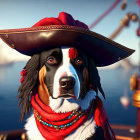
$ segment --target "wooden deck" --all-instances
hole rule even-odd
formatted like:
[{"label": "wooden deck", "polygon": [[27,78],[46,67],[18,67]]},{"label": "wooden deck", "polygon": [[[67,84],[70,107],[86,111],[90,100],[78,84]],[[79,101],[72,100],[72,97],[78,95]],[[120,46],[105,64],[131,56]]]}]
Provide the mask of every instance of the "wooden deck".
[{"label": "wooden deck", "polygon": [[[140,139],[137,139],[136,136],[137,131],[136,130],[136,126],[131,126],[121,125],[111,124],[111,126],[115,133],[116,137],[117,140],[140,140]],[[19,139],[24,140],[24,130],[11,130],[13,131],[8,131],[0,132],[0,140],[1,140],[2,136],[8,137],[7,138],[6,140],[10,140],[14,139],[16,140],[15,138]],[[22,135],[22,139],[21,137]]]},{"label": "wooden deck", "polygon": [[116,138],[118,140],[136,140],[136,132],[137,134],[136,126],[130,126],[122,125],[118,125],[112,124],[111,126],[114,132],[115,132]]}]

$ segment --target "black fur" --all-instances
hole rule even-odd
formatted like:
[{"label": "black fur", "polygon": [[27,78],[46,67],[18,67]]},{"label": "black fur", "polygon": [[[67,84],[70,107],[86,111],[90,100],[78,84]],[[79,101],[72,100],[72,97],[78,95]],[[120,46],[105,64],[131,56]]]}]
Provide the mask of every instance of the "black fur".
[{"label": "black fur", "polygon": [[99,90],[104,98],[105,98],[105,96],[104,91],[103,91],[101,86],[100,79],[97,68],[96,68],[93,58],[90,56],[88,56],[88,63],[89,63],[88,67],[89,73],[89,79],[90,77],[89,81],[91,85],[92,84],[94,90],[98,93],[98,89]]},{"label": "black fur", "polygon": [[39,54],[35,54],[35,55],[31,57],[31,58],[27,63],[25,67],[27,71],[27,75],[26,75],[25,79],[21,85],[18,90],[19,93],[20,91],[20,94],[16,97],[20,98],[19,104],[19,108],[21,104],[22,105],[21,110],[21,116],[20,120],[22,121],[23,119],[26,115],[29,110],[29,114],[30,112],[31,105],[29,101],[29,96],[30,92],[35,90],[35,88],[38,84],[38,80],[39,64]]}]

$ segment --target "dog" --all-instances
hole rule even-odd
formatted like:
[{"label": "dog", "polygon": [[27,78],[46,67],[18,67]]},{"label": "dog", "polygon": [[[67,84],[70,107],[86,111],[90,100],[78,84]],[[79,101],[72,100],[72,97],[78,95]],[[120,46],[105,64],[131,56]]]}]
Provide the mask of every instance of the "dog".
[{"label": "dog", "polygon": [[31,109],[33,109],[33,113],[27,120],[25,127],[27,139],[34,140],[79,140],[115,140],[115,136],[109,124],[108,118],[101,100],[98,95],[98,90],[105,99],[105,95],[102,89],[98,72],[97,67],[101,67],[110,65],[127,57],[135,51],[125,47],[101,35],[89,30],[87,25],[82,22],[73,19],[71,15],[62,11],[57,18],[45,18],[36,23],[33,27],[28,28],[1,30],[0,33],[0,38],[8,44],[12,48],[23,54],[31,56],[31,58],[27,63],[21,73],[22,77],[20,81],[21,85],[18,91],[19,93],[18,98],[20,98],[19,107],[21,106],[21,122],[27,114],[29,114]]},{"label": "dog", "polygon": [[[35,55],[30,59],[26,66],[27,72],[26,78],[19,90],[24,96],[29,89],[29,85],[36,85],[35,81],[38,79],[32,79],[35,77],[38,78],[38,73],[40,77],[39,76],[38,82],[39,84],[44,83],[47,88],[49,95],[50,96],[46,95],[46,91],[44,92],[39,92],[40,99],[45,105],[49,105],[54,112],[61,113],[69,112],[75,110],[81,109],[82,111],[87,112],[91,105],[93,105],[96,98],[98,89],[104,95],[104,93],[101,87],[99,75],[96,67],[91,57],[90,57],[85,53],[75,48],[66,46],[62,46],[59,48],[52,49],[48,51],[43,51],[41,54]],[[64,139],[68,140],[77,139],[83,140],[88,139],[88,140],[93,139],[105,139],[104,134],[102,128],[97,126],[94,119],[94,113],[91,112],[91,114],[84,124],[82,125],[76,130],[71,134],[70,134]],[[32,115],[27,121],[25,128],[27,132],[28,139],[35,139],[44,140],[39,131],[36,125],[34,115]],[[41,78],[41,72],[43,68],[45,73]],[[40,87],[44,88],[42,84],[35,87]],[[75,56],[71,56],[71,52],[74,52]],[[27,106],[29,102],[22,102]],[[89,85],[93,85],[93,87],[89,87]]]}]

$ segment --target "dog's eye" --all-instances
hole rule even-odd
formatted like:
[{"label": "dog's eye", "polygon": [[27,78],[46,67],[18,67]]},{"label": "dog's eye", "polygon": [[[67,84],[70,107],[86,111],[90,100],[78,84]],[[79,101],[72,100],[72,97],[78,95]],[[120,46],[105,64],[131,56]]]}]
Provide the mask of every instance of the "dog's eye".
[{"label": "dog's eye", "polygon": [[53,57],[51,56],[47,58],[47,63],[50,64],[55,64],[56,63],[56,59]]},{"label": "dog's eye", "polygon": [[75,62],[77,65],[81,65],[83,62],[84,61],[80,58],[77,58]]}]

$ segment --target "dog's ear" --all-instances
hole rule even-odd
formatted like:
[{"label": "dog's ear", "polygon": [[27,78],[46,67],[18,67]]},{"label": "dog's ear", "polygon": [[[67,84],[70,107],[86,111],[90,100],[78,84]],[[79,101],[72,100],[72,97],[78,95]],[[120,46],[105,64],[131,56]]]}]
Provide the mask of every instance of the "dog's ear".
[{"label": "dog's ear", "polygon": [[29,100],[29,96],[32,90],[33,92],[36,88],[37,86],[38,88],[38,80],[39,64],[39,54],[34,54],[36,55],[33,55],[29,61],[27,63],[25,67],[27,72],[27,73],[23,82],[19,88],[18,91],[20,94],[16,97],[20,98],[19,104],[19,108],[21,104],[21,113],[20,120],[22,121],[24,117],[27,113],[27,112],[30,113],[31,104]]},{"label": "dog's ear", "polygon": [[98,93],[98,89],[99,90],[104,98],[105,98],[105,95],[103,90],[101,86],[100,79],[98,72],[98,71],[94,62],[93,58],[89,57],[88,59],[88,63],[89,75],[89,85],[91,85],[94,90]]}]

